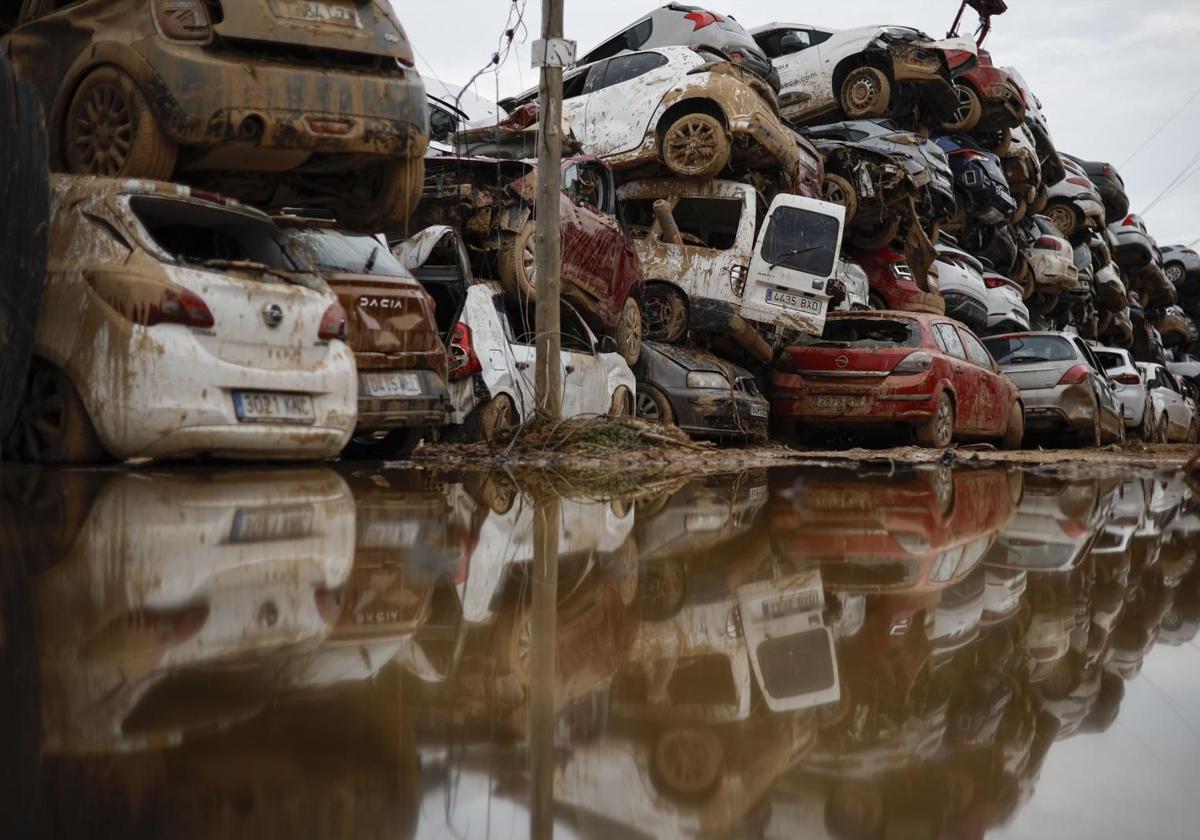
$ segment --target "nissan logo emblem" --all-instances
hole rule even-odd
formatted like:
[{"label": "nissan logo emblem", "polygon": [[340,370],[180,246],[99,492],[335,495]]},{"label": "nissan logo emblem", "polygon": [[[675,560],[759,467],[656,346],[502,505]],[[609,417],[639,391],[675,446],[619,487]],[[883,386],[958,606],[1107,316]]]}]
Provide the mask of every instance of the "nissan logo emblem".
[{"label": "nissan logo emblem", "polygon": [[849,363],[849,358],[845,355],[839,355],[835,360],[836,366],[840,369],[845,369]]},{"label": "nissan logo emblem", "polygon": [[276,328],[283,322],[283,311],[279,305],[271,303],[264,306],[262,310],[262,317],[267,326],[271,328]]}]

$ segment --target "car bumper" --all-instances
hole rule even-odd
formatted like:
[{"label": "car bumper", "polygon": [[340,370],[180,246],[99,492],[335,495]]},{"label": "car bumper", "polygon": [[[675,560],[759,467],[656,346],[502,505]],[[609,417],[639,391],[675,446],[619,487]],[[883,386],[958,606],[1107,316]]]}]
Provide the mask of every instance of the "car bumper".
[{"label": "car bumper", "polygon": [[762,439],[768,437],[769,403],[765,398],[738,392],[731,395],[729,391],[709,389],[679,389],[668,392],[677,425],[689,434],[700,437]]},{"label": "car bumper", "polygon": [[1033,270],[1036,286],[1042,289],[1062,292],[1071,291],[1078,285],[1078,270],[1071,261],[1061,258],[1041,254],[1033,256]]},{"label": "car bumper", "polygon": [[[928,421],[933,415],[942,389],[937,377],[930,373],[908,376],[888,376],[878,384],[856,385],[845,384],[833,379],[810,378],[798,374],[773,371],[771,378],[771,413],[775,420],[799,421],[814,426],[831,426],[836,425],[869,426],[893,423],[917,425]],[[817,405],[813,399],[831,396],[855,402],[831,407]]]},{"label": "car bumper", "polygon": [[358,421],[356,432],[380,431],[402,428],[436,428],[447,424],[451,410],[450,396],[445,380],[435,370],[404,371],[416,374],[420,382],[420,395],[381,398],[363,396],[360,377],[360,391],[358,401]]},{"label": "car bumper", "polygon": [[1116,388],[1116,394],[1122,408],[1122,417],[1127,428],[1134,428],[1140,426],[1146,413],[1147,395],[1145,389],[1132,386],[1125,386]]},{"label": "car bumper", "polygon": [[986,328],[988,321],[988,309],[986,303],[957,292],[943,291],[942,295],[945,302],[945,315],[961,322],[976,332],[980,332]]},{"label": "car bumper", "polygon": [[920,291],[915,285],[902,285],[898,283],[893,282],[882,285],[873,285],[870,289],[883,297],[889,309],[910,312],[944,315],[946,311],[946,301],[940,293]]},{"label": "car bumper", "polygon": [[[95,347],[85,368],[69,359],[53,360],[69,372],[79,391],[105,449],[118,458],[170,458],[209,455],[225,458],[294,460],[333,457],[341,452],[356,423],[355,364],[353,354],[343,342],[331,342],[323,359],[311,368],[274,370],[252,368],[213,357],[185,327],[170,324],[147,328],[114,319],[109,324],[107,348]],[[235,390],[307,395],[312,399],[313,423],[307,424],[238,421],[233,396]]]},{"label": "car bumper", "polygon": [[1071,385],[1040,389],[1021,390],[1021,398],[1024,408],[1027,429],[1034,431],[1066,430],[1078,434],[1089,434],[1094,427],[1096,416],[1095,400],[1087,385]]},{"label": "car bumper", "polygon": [[[165,131],[181,145],[216,146],[237,141],[243,121],[252,116],[262,122],[261,134],[251,141],[243,136],[242,145],[275,152],[354,154],[392,158],[417,158],[424,154],[429,136],[423,81],[416,72],[396,70],[372,73],[265,60],[249,52],[173,44],[160,37],[149,37],[137,44],[137,51],[146,64],[142,83]],[[334,124],[318,131],[313,121],[330,120]]]}]

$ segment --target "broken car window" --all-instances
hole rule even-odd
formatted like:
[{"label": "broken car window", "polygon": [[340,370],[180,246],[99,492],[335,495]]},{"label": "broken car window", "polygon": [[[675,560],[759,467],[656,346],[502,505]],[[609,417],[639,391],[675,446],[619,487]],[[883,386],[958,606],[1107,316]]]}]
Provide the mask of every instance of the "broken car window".
[{"label": "broken car window", "polygon": [[887,347],[917,347],[921,345],[921,332],[918,323],[905,319],[872,318],[831,318],[827,322],[821,339],[807,339],[802,335],[798,342],[815,346],[843,346],[860,348]]},{"label": "broken car window", "polygon": [[562,181],[563,189],[576,204],[584,203],[602,212],[611,213],[611,196],[604,170],[594,165],[580,164],[572,166],[564,173]]},{"label": "broken car window", "polygon": [[352,236],[332,230],[310,229],[299,229],[290,232],[289,237],[294,247],[307,257],[311,263],[324,273],[371,275],[394,277],[406,277],[410,274],[386,246],[370,235]]},{"label": "broken car window", "polygon": [[771,216],[762,247],[762,257],[773,266],[780,266],[819,276],[827,276],[833,271],[840,229],[839,221],[834,217],[794,207],[779,207]]},{"label": "broken car window", "polygon": [[[719,250],[727,250],[735,245],[745,203],[739,199],[682,197],[674,206],[672,214],[679,229],[684,245]],[[653,208],[656,198],[630,200],[623,203],[622,208],[634,238],[644,238],[655,223]]]},{"label": "broken car window", "polygon": [[999,364],[1028,364],[1061,361],[1070,361],[1076,359],[1076,353],[1067,340],[1056,336],[1034,335],[993,337],[984,339],[984,344]]},{"label": "broken car window", "polygon": [[280,279],[315,289],[323,287],[320,277],[305,273],[312,269],[304,258],[292,250],[283,232],[270,222],[245,213],[185,200],[144,196],[135,196],[129,199],[130,208],[156,245],[177,261],[212,268],[241,267],[279,273]]},{"label": "broken car window", "polygon": [[570,307],[564,305],[560,311],[561,347],[563,351],[581,353],[590,355],[594,352],[591,338],[579,315]]}]

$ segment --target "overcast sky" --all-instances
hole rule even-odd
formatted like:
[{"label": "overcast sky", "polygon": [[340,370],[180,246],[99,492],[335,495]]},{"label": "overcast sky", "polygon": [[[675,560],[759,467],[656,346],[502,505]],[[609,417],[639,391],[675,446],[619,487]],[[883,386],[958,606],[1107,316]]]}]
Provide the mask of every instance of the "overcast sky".
[{"label": "overcast sky", "polygon": [[[996,20],[996,28],[987,44],[998,64],[1017,66],[1043,102],[1058,149],[1087,158],[1111,162],[1120,168],[1136,212],[1143,212],[1178,176],[1184,179],[1175,190],[1144,215],[1159,244],[1189,243],[1200,238],[1200,49],[1200,3],[1195,0],[1155,0],[1150,4],[1119,0],[1009,0],[1010,11]],[[418,66],[433,90],[437,80],[461,85],[484,64],[495,50],[512,4],[509,0],[449,0],[420,4],[392,0],[419,54]],[[775,20],[843,28],[880,23],[915,26],[934,36],[943,36],[957,8],[956,0],[718,0],[708,7],[734,16],[748,28]],[[576,40],[581,53],[661,3],[650,0],[566,0],[566,36]],[[501,95],[514,93],[536,82],[527,42],[519,46],[499,73],[482,76],[474,88],[478,94],[494,100],[498,82]],[[540,29],[540,0],[527,0],[528,42],[536,38]],[[1163,124],[1187,102],[1187,106],[1163,129]],[[1136,151],[1161,128],[1161,133],[1140,151]]]}]

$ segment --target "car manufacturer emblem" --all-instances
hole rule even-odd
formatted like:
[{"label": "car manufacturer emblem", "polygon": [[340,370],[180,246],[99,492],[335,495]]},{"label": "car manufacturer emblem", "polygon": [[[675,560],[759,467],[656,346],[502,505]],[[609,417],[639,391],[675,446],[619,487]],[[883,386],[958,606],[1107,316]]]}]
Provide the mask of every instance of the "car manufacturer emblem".
[{"label": "car manufacturer emblem", "polygon": [[262,310],[262,317],[267,326],[271,328],[277,328],[283,322],[283,309],[277,304],[272,303],[264,306]]},{"label": "car manufacturer emblem", "polygon": [[849,363],[849,358],[845,355],[839,355],[835,360],[836,366],[840,369],[845,369]]}]

